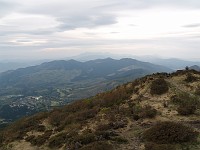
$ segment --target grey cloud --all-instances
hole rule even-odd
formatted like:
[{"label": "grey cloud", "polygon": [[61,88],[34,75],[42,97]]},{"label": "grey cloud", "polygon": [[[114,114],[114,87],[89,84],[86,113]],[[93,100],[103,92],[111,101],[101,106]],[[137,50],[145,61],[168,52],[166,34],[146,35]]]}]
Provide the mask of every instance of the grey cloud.
[{"label": "grey cloud", "polygon": [[169,0],[125,0],[127,1],[121,0],[104,0],[98,1],[87,0],[83,1],[75,0],[70,2],[68,1],[61,0],[59,1],[52,1],[48,3],[47,2],[42,4],[38,3],[33,5],[28,5],[20,10],[23,13],[40,14],[52,16],[56,18],[60,23],[57,29],[54,30],[54,32],[67,30],[71,30],[82,27],[87,28],[92,28],[117,23],[117,12],[130,9],[144,9],[152,7],[162,6],[189,7],[200,7],[200,0],[183,0],[179,1]]},{"label": "grey cloud", "polygon": [[53,33],[57,31],[59,29],[53,28],[45,29],[29,30],[25,30],[27,29],[23,30],[14,30],[13,28],[11,29],[6,29],[6,26],[1,26],[0,24],[0,37],[2,36],[15,35],[20,34],[35,35],[48,35]]},{"label": "grey cloud", "polygon": [[[158,52],[159,55],[163,55],[167,54],[169,56],[179,57],[186,57],[187,55],[183,53],[183,55],[181,56],[179,51],[187,53],[189,48],[194,55],[199,55],[199,47],[200,49],[198,42],[189,39],[185,39],[185,37],[167,38],[146,39],[126,40],[117,40],[95,39],[55,39],[52,37],[48,37],[49,42],[41,45],[31,46],[25,46],[21,45],[17,46],[13,43],[8,43],[0,44],[0,49],[1,53],[0,58],[4,58],[5,55],[8,58],[16,58],[17,56],[21,57],[20,53],[27,57],[24,58],[37,58],[41,57],[46,58],[50,57],[56,59],[54,58],[64,57],[68,55],[69,53],[73,53],[74,49],[78,52],[80,53],[89,49],[98,52],[98,51],[109,52],[107,51],[111,52],[113,51],[109,51],[109,47],[115,48],[116,49],[112,52],[115,52],[115,50],[119,52],[120,49],[123,50],[123,46],[127,46],[128,45],[131,49],[133,48],[133,52],[143,50],[143,51],[139,53],[142,54],[145,50],[145,54],[151,54],[153,50],[154,51]],[[42,52],[42,49],[49,49],[47,48],[52,48],[56,50],[51,52],[48,53]],[[134,48],[134,47],[138,45],[142,47],[140,48]],[[14,54],[14,56],[10,55],[8,54]],[[59,51],[59,49],[60,48],[63,50]],[[25,41],[21,41],[21,42],[25,42],[26,40]]]},{"label": "grey cloud", "polygon": [[109,32],[112,34],[117,34],[121,32],[119,32]]},{"label": "grey cloud", "polygon": [[0,0],[0,18],[1,18],[10,13],[13,12],[14,8],[17,8],[18,6],[18,4],[14,2],[12,2],[12,3],[8,1]]},{"label": "grey cloud", "polygon": [[200,23],[195,23],[197,24],[192,24],[184,25],[183,27],[189,28],[193,28],[200,27]]},{"label": "grey cloud", "polygon": [[[71,1],[67,0],[58,0],[42,1],[41,0],[42,4],[38,1],[31,0],[26,3],[20,0],[0,0],[0,18],[8,14],[13,12],[25,14],[44,15],[50,16],[54,18],[61,23],[59,26],[52,28],[44,28],[33,30],[27,30],[25,27],[22,31],[12,27],[0,26],[0,60],[4,56],[15,58],[17,55],[24,54],[25,58],[40,57],[46,57],[51,54],[45,53],[44,55],[38,52],[40,49],[53,48],[63,48],[68,47],[77,48],[78,46],[80,52],[86,51],[88,47],[100,52],[102,47],[106,48],[107,44],[114,49],[116,45],[116,47],[123,50],[123,43],[125,46],[136,47],[137,49],[137,45],[143,45],[147,47],[146,53],[151,53],[151,48],[153,49],[159,46],[158,48],[161,55],[162,55],[162,49],[166,49],[171,50],[172,55],[178,48],[186,51],[191,50],[196,55],[197,51],[200,56],[199,49],[200,47],[196,39],[188,40],[183,37],[164,39],[140,40],[121,40],[93,39],[81,39],[77,38],[77,40],[65,39],[56,35],[54,36],[46,36],[56,32],[61,32],[67,30],[72,30],[78,28],[93,28],[101,26],[113,24],[117,23],[117,18],[120,12],[137,9],[144,9],[156,7],[156,8],[165,7],[172,7],[184,9],[193,9],[200,8],[200,0],[108,0],[96,0],[86,0],[82,1],[76,0]],[[39,39],[47,38],[48,39],[47,43],[43,43],[38,45],[26,46],[20,45],[16,45],[16,43],[10,42],[9,44],[10,39],[14,39],[18,42],[29,42],[29,40],[21,39],[17,40],[17,36],[24,35],[30,35],[30,39],[34,36],[33,40],[38,38]],[[183,27],[199,27],[200,23],[196,24],[192,24],[186,25]],[[19,5],[13,2],[13,1],[21,3],[20,8]],[[114,34],[119,32],[112,32],[112,28],[110,32]],[[67,53],[63,53],[59,54],[63,56]],[[54,52],[52,58],[55,55],[59,55]],[[180,52],[175,55],[179,56]],[[169,52],[166,50],[166,55]],[[116,44],[122,45],[121,47]],[[132,25],[129,26],[135,26],[134,24]]]},{"label": "grey cloud", "polygon": [[171,7],[182,8],[200,8],[200,1],[198,0],[141,0],[141,7],[146,6],[144,5],[152,7],[157,6]]},{"label": "grey cloud", "polygon": [[[75,0],[70,2],[68,1],[61,0],[59,1],[55,1],[43,4],[35,4],[33,5],[34,7],[28,5],[20,10],[21,13],[31,14],[46,15],[54,17],[56,20],[60,22],[60,25],[56,29],[55,27],[54,32],[67,30],[71,30],[84,27],[85,28],[93,28],[101,26],[113,24],[117,23],[116,19],[117,15],[118,14],[112,13],[111,14],[109,9],[109,11],[105,9],[98,9],[94,7],[99,6],[99,2],[88,0],[83,1]],[[106,4],[106,6],[109,2],[108,2],[104,0],[100,1],[101,4]]]},{"label": "grey cloud", "polygon": [[115,16],[106,14],[99,14],[97,15],[91,14],[87,15],[84,15],[74,16],[58,18],[58,22],[59,20],[61,23],[61,24],[58,28],[62,30],[68,30],[78,28],[84,27],[88,28],[92,28],[100,26],[113,24],[117,23],[116,18]]},{"label": "grey cloud", "polygon": [[168,7],[185,8],[200,8],[200,1],[198,0],[182,0],[178,1],[172,0],[132,0],[128,1],[120,0],[109,0],[110,3],[108,4],[102,5],[94,8],[97,9],[115,10],[126,9],[143,9],[155,7],[160,7],[160,6],[164,7]]},{"label": "grey cloud", "polygon": [[129,26],[136,27],[138,25],[133,24],[129,24]]}]

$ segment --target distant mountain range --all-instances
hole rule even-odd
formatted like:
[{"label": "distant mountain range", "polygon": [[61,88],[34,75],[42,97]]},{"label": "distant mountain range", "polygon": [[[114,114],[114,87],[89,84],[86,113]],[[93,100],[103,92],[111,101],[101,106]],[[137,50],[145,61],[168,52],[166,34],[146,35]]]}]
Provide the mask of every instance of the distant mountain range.
[{"label": "distant mountain range", "polygon": [[[200,66],[200,62],[195,61],[191,61],[183,60],[175,58],[166,59],[154,58],[147,58],[145,59],[148,63],[149,62],[156,64],[159,64],[165,66],[174,70],[183,69],[187,66],[190,67],[188,66],[192,66],[196,65]],[[145,61],[142,59],[141,59],[141,60]]]},{"label": "distant mountain range", "polygon": [[46,61],[47,61],[47,60],[29,61],[28,60],[24,61],[20,60],[22,61],[14,60],[16,61],[12,61],[0,62],[0,73],[10,70],[15,70],[19,68],[23,68],[31,66],[38,65]]},{"label": "distant mountain range", "polygon": [[188,68],[190,69],[194,69],[192,70],[200,71],[200,66],[195,65],[190,67]]},{"label": "distant mountain range", "polygon": [[[145,62],[149,62],[155,64],[164,66],[174,70],[181,69],[185,68],[187,66],[191,66],[196,65],[200,66],[200,61],[196,60],[186,60],[175,58],[169,58],[167,59],[161,58],[157,56],[141,56],[122,54],[103,53],[85,53],[75,56],[62,58],[62,60],[69,60],[73,59],[82,62],[84,62],[92,60],[101,59],[111,58],[115,59],[130,58]],[[0,73],[3,72],[10,70],[15,70],[19,68],[24,68],[26,67],[38,65],[42,63],[47,62],[54,61],[49,59],[47,60],[29,60],[31,61],[25,60],[13,60],[10,62],[9,60],[5,61],[0,61]]]},{"label": "distant mountain range", "polygon": [[[196,65],[200,66],[200,61],[194,60],[187,60],[176,58],[161,58],[157,56],[138,56],[134,55],[120,54],[102,53],[84,53],[73,57],[73,59],[77,60],[82,61],[94,60],[100,58],[104,59],[108,57],[115,58],[113,59],[129,58],[136,59],[140,61],[149,62],[154,64],[158,64],[172,69],[174,70],[181,69],[185,68],[187,66],[191,66]],[[65,58],[68,59],[72,59],[70,58]]]},{"label": "distant mountain range", "polygon": [[34,87],[44,87],[48,86],[49,87],[62,86],[68,83],[79,82],[85,80],[90,80],[98,78],[107,79],[113,79],[122,78],[128,74],[131,74],[136,77],[150,73],[157,72],[168,72],[173,71],[167,67],[151,64],[152,63],[143,62],[133,59],[129,59],[127,58],[119,60],[116,60],[109,58],[105,59],[101,59],[93,60],[85,62],[81,62],[74,60],[70,60],[66,61],[62,60],[49,62],[44,63],[40,65],[25,68],[21,68],[13,71],[8,71],[0,74],[0,87],[3,88],[12,86],[15,87],[23,87],[27,88]]},{"label": "distant mountain range", "polygon": [[[125,83],[148,74],[159,72],[171,72],[172,70],[166,67],[136,60],[126,58],[118,60],[107,58],[105,59],[100,59],[83,62],[81,62],[74,60],[69,60],[67,61],[63,60],[47,62],[40,65],[33,66],[5,72],[0,74],[0,117],[13,120],[22,117],[23,115],[27,115],[32,114],[29,112],[35,112],[43,110],[48,110],[52,107],[60,106],[75,100],[89,97],[101,92],[109,90],[123,83]],[[23,114],[21,110],[21,109],[23,109]],[[13,112],[15,112],[13,116]]]}]

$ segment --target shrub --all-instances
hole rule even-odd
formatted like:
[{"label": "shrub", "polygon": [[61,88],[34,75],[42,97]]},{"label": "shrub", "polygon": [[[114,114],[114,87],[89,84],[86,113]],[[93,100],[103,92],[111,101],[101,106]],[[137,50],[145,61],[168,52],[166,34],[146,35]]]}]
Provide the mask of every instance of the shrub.
[{"label": "shrub", "polygon": [[45,130],[45,126],[43,125],[38,125],[38,128],[37,126],[36,131],[40,132],[44,132]]},{"label": "shrub", "polygon": [[52,148],[58,148],[62,147],[63,144],[66,143],[67,139],[67,133],[59,133],[59,134],[54,136],[50,138],[49,143],[49,147]]},{"label": "shrub", "polygon": [[95,117],[98,112],[98,110],[94,109],[85,109],[85,110],[78,112],[76,116],[75,120],[80,121],[82,121]]},{"label": "shrub", "polygon": [[141,113],[141,117],[144,118],[154,118],[157,114],[157,110],[150,106],[151,105],[146,105],[143,109],[143,111]]},{"label": "shrub", "polygon": [[190,94],[183,92],[181,93],[180,93],[177,95],[175,95],[171,97],[171,101],[175,104],[180,105],[192,105],[199,106],[200,102],[198,98],[199,97],[191,96]]},{"label": "shrub", "polygon": [[112,129],[116,129],[114,130],[121,128],[123,128],[127,126],[127,121],[125,120],[120,120],[122,121],[117,121],[110,123],[112,127]]},{"label": "shrub", "polygon": [[42,145],[48,140],[52,133],[52,130],[49,130],[45,131],[45,133],[36,137],[37,136],[32,135],[28,136],[25,140],[28,142],[29,142],[33,145],[41,146]]},{"label": "shrub", "polygon": [[188,73],[185,80],[187,82],[192,82],[197,81],[197,77],[194,76],[190,73]]},{"label": "shrub", "polygon": [[106,107],[111,107],[116,105],[120,105],[122,103],[126,100],[129,99],[132,94],[133,90],[133,86],[130,87],[125,85],[123,86],[118,86],[117,88],[113,90],[108,92],[102,93],[98,95],[94,98],[93,102],[95,106]]},{"label": "shrub", "polygon": [[189,142],[193,141],[197,139],[198,133],[196,132],[191,128],[183,125],[179,123],[169,122],[161,122],[157,124],[143,133],[143,136],[145,140],[149,142],[153,142],[158,144],[162,144],[177,143]]},{"label": "shrub", "polygon": [[50,139],[49,138],[52,134],[53,131],[51,130],[46,130],[42,136],[46,139]]},{"label": "shrub", "polygon": [[86,145],[95,141],[96,141],[96,139],[95,134],[91,133],[87,133],[89,134],[85,134],[77,136],[74,140],[81,143],[81,144]]},{"label": "shrub", "polygon": [[157,94],[155,95],[160,95],[166,93],[169,89],[167,82],[162,78],[160,78],[155,80],[154,80],[151,85],[150,88],[150,92],[152,95]]},{"label": "shrub", "polygon": [[195,91],[195,94],[199,96],[200,96],[200,86],[198,86]]},{"label": "shrub", "polygon": [[34,140],[35,136],[33,135],[31,135],[27,137],[24,139],[28,142],[30,142]]},{"label": "shrub", "polygon": [[200,101],[199,101],[198,97],[191,96],[187,93],[183,93],[185,92],[181,93],[177,95],[175,95],[171,97],[171,101],[175,104],[178,105],[178,109],[177,110],[180,115],[189,115],[194,114],[197,109],[200,105]]},{"label": "shrub", "polygon": [[127,143],[128,143],[128,140],[122,137],[118,136],[117,137],[113,137],[111,140],[116,142],[120,144]]},{"label": "shrub", "polygon": [[63,144],[70,142],[74,141],[73,140],[72,138],[76,137],[78,134],[76,131],[72,130],[73,131],[60,133],[54,136],[53,136],[50,138],[48,146],[51,148],[58,148],[62,147]]},{"label": "shrub", "polygon": [[0,145],[3,143],[4,139],[4,137],[3,132],[0,132]]},{"label": "shrub", "polygon": [[142,107],[139,105],[135,105],[134,107],[133,105],[132,115],[133,113],[133,117],[136,121],[137,120],[141,118],[152,118],[156,116],[157,114],[157,110],[150,106],[151,105],[147,105],[143,107]]},{"label": "shrub", "polygon": [[32,140],[31,144],[39,146],[43,145],[46,141],[48,139],[45,138],[41,135],[40,135],[36,137]]},{"label": "shrub", "polygon": [[176,150],[176,147],[174,145],[166,144],[158,144],[150,142],[146,142],[148,143],[145,143],[145,150]]},{"label": "shrub", "polygon": [[106,142],[95,142],[93,143],[92,143],[88,145],[84,146],[81,148],[79,149],[82,150],[114,150],[113,146],[110,144]]},{"label": "shrub", "polygon": [[66,114],[64,114],[59,110],[52,110],[54,111],[50,112],[49,119],[49,123],[54,126],[57,126],[58,127],[61,123],[65,117]]},{"label": "shrub", "polygon": [[192,105],[180,105],[177,110],[178,112],[178,114],[186,116],[186,115],[190,115],[195,113],[196,109],[196,106]]},{"label": "shrub", "polygon": [[105,140],[103,139],[108,140],[109,140],[111,135],[110,136],[110,132],[106,131],[96,131],[95,133],[97,137],[98,140]]},{"label": "shrub", "polygon": [[112,128],[111,124],[100,124],[98,125],[96,130],[99,131],[104,131],[108,130]]}]

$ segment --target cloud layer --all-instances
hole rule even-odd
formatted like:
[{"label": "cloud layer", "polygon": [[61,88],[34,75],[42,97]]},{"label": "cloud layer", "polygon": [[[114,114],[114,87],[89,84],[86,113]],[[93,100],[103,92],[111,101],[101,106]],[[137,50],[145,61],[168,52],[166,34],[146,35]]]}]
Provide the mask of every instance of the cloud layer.
[{"label": "cloud layer", "polygon": [[46,1],[36,0],[0,0],[0,59],[39,59],[50,58],[57,59],[86,52],[99,52],[122,53],[142,55],[158,55],[166,57],[195,58],[200,58],[199,46],[200,38],[200,24],[198,21],[200,17],[200,0],[184,0],[180,1],[168,0],[116,0],[75,0],[71,1],[67,0],[50,0]]}]

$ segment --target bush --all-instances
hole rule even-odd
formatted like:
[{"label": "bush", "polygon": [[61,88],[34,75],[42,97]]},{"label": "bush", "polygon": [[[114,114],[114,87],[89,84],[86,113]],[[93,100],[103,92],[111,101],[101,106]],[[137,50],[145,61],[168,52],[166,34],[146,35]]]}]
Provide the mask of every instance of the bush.
[{"label": "bush", "polygon": [[114,137],[110,140],[117,142],[119,144],[129,143],[128,142],[128,140],[122,137],[118,136],[116,137]]},{"label": "bush", "polygon": [[192,82],[197,81],[197,77],[194,76],[190,73],[188,73],[185,80],[187,82]]},{"label": "bush", "polygon": [[190,115],[195,113],[196,109],[196,106],[192,105],[183,105],[179,106],[177,110],[178,112],[178,114],[186,116],[186,115]]},{"label": "bush", "polygon": [[50,138],[48,146],[51,148],[58,148],[63,147],[61,146],[67,143],[72,142],[74,137],[78,136],[78,133],[77,132],[72,130],[73,131],[60,133]]},{"label": "bush", "polygon": [[34,140],[35,136],[33,135],[31,135],[27,137],[26,136],[25,141],[32,143],[31,142]]},{"label": "bush", "polygon": [[96,141],[96,138],[94,134],[93,133],[90,133],[86,134],[77,136],[74,140],[81,143],[81,144],[86,145],[95,141]]},{"label": "bush", "polygon": [[169,89],[167,82],[163,79],[161,78],[154,80],[151,85],[150,88],[150,92],[153,96],[155,93],[156,95],[160,95],[166,93]]},{"label": "bush", "polygon": [[141,117],[144,118],[154,118],[157,114],[157,110],[152,107],[149,105],[148,105],[144,107],[142,112],[141,113]]},{"label": "bush", "polygon": [[189,142],[193,141],[197,139],[198,133],[196,132],[191,128],[178,123],[170,122],[162,122],[157,124],[143,133],[143,136],[145,140],[149,142],[153,142],[158,144],[162,144],[177,143]]},{"label": "bush", "polygon": [[171,99],[171,100],[174,104],[178,105],[178,109],[177,110],[180,115],[189,115],[194,114],[197,109],[200,105],[200,101],[199,101],[198,97],[193,97],[191,96],[187,93],[180,93],[180,94],[172,96]]},{"label": "bush", "polygon": [[146,143],[145,144],[145,150],[176,150],[176,147],[174,145],[166,144],[157,144],[150,142]]},{"label": "bush", "polygon": [[82,150],[114,150],[113,146],[110,144],[106,142],[95,142],[93,143],[92,143],[81,148],[79,149]]},{"label": "bush", "polygon": [[200,86],[198,86],[195,91],[195,94],[199,96],[200,96]]},{"label": "bush", "polygon": [[111,129],[112,129],[112,128],[111,124],[100,124],[98,125],[96,130],[99,131],[105,131]]},{"label": "bush", "polygon": [[132,115],[133,113],[133,117],[136,121],[137,120],[141,118],[152,118],[156,116],[157,114],[157,110],[150,106],[151,105],[147,105],[143,107],[142,107],[139,105],[135,105],[134,107],[133,105]]},{"label": "bush", "polygon": [[46,128],[45,127],[44,125],[38,125],[37,129],[35,130],[39,132],[44,132]]},{"label": "bush", "polygon": [[52,133],[52,130],[49,130],[45,131],[45,133],[36,137],[35,135],[31,135],[29,136],[25,139],[26,141],[31,143],[33,145],[41,146],[42,145],[49,139]]},{"label": "bush", "polygon": [[33,141],[32,140],[31,144],[39,146],[43,145],[46,141],[47,139],[42,136],[43,135],[38,135],[40,136],[35,137]]},{"label": "bush", "polygon": [[107,140],[110,140],[110,136],[113,136],[109,133],[111,132],[105,131],[96,131],[95,133],[97,137],[98,140],[105,140],[103,139]]},{"label": "bush", "polygon": [[49,147],[52,148],[58,148],[62,147],[63,144],[67,142],[67,133],[59,133],[59,134],[54,136],[50,138],[49,143]]}]

